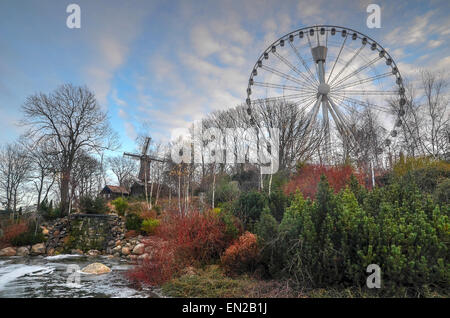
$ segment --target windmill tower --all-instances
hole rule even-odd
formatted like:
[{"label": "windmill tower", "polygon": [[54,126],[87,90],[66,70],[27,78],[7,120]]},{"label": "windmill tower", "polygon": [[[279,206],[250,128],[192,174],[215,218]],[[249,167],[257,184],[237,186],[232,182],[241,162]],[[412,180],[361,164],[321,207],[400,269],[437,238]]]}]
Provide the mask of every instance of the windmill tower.
[{"label": "windmill tower", "polygon": [[[147,203],[149,206],[148,193],[148,183],[150,179],[150,165],[152,161],[164,162],[164,160],[148,155],[148,151],[151,139],[150,137],[146,137],[142,149],[141,154],[124,153],[124,155],[140,161],[140,167],[138,176],[138,180],[144,184],[145,191],[145,195]],[[151,209],[151,203],[149,207]]]}]

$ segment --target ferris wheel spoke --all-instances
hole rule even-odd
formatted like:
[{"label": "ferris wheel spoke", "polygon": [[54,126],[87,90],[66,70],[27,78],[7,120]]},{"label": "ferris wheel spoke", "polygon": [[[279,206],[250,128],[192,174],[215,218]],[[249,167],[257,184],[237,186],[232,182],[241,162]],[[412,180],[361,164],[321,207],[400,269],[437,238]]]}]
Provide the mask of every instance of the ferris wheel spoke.
[{"label": "ferris wheel spoke", "polygon": [[348,79],[356,75],[364,70],[374,64],[382,58],[383,57],[378,56],[356,70],[349,74],[344,77],[335,83],[334,86],[339,86],[340,84],[344,82]]},{"label": "ferris wheel spoke", "polygon": [[314,76],[307,64],[300,54],[298,50],[290,40],[289,43],[291,47],[301,62],[305,69],[308,73],[311,79],[312,79],[316,82],[316,86],[318,83],[317,78]]},{"label": "ferris wheel spoke", "polygon": [[334,63],[331,71],[328,77],[327,82],[328,83],[333,72],[336,65],[338,61],[344,46],[347,39],[348,35],[346,35],[342,43],[337,57]]},{"label": "ferris wheel spoke", "polygon": [[361,52],[365,45],[363,44],[355,53],[339,72],[332,80],[329,84],[331,86],[339,77],[344,71],[353,61],[359,54]]},{"label": "ferris wheel spoke", "polygon": [[392,113],[392,110],[383,106],[380,106],[376,104],[369,102],[365,102],[358,99],[352,98],[341,94],[335,93],[333,93],[332,96],[337,98],[341,100],[343,102],[347,102],[351,104],[356,104],[360,106],[377,109],[378,110],[387,113]]},{"label": "ferris wheel spoke", "polygon": [[297,86],[284,85],[272,83],[260,82],[255,82],[254,81],[253,86],[257,86],[269,88],[276,88],[286,90],[294,91],[298,91],[310,93],[315,93],[315,90],[308,88],[301,87]]},{"label": "ferris wheel spoke", "polygon": [[270,67],[263,65],[262,64],[261,68],[267,71],[277,75],[291,81],[301,85],[307,86],[311,84],[302,81],[296,78],[282,72]]},{"label": "ferris wheel spoke", "polygon": [[334,86],[332,89],[332,91],[340,91],[340,90],[352,87],[370,82],[383,78],[391,76],[393,74],[390,72],[385,72],[387,73],[379,74],[374,76],[359,80],[339,86]]},{"label": "ferris wheel spoke", "polygon": [[305,98],[305,97],[309,99],[314,97],[314,93],[300,93],[298,94],[292,94],[280,96],[257,99],[256,98],[255,102],[259,102],[280,101],[285,101],[290,99],[301,98]]},{"label": "ferris wheel spoke", "polygon": [[277,52],[274,52],[274,55],[278,57],[279,59],[296,73],[300,76],[307,82],[309,82],[312,87],[315,87],[316,85],[310,78],[305,75],[293,65],[287,59],[282,56]]},{"label": "ferris wheel spoke", "polygon": [[348,133],[347,129],[346,129],[345,125],[339,118],[332,107],[331,107],[328,97],[326,101],[328,109],[332,117],[338,131],[344,139],[345,137],[349,139],[350,139]]},{"label": "ferris wheel spoke", "polygon": [[342,128],[350,142],[355,141],[356,141],[356,136],[355,136],[353,131],[350,127],[348,120],[344,114],[340,112],[339,108],[329,96],[327,96],[327,100],[328,100],[331,106],[330,109],[332,109],[335,113]]},{"label": "ferris wheel spoke", "polygon": [[308,135],[315,123],[320,106],[322,98],[322,94],[321,96],[320,94],[315,102],[315,104],[309,113],[307,123],[305,129],[305,135]]},{"label": "ferris wheel spoke", "polygon": [[389,95],[387,96],[394,95],[398,95],[398,91],[390,91],[372,90],[340,90],[339,93],[341,94],[350,95],[369,96],[384,96]]},{"label": "ferris wheel spoke", "polygon": [[294,105],[299,106],[302,104],[304,105],[300,107],[299,107],[301,111],[304,111],[316,101],[316,99],[315,97],[311,97],[307,99],[306,99],[293,103]]}]

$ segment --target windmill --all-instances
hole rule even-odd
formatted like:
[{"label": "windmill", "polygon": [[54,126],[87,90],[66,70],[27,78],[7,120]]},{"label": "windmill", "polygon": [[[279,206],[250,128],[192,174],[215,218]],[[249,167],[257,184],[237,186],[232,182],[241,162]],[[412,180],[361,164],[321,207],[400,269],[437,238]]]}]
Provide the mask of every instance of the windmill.
[{"label": "windmill", "polygon": [[149,205],[148,196],[148,190],[147,192],[148,181],[150,177],[150,164],[152,161],[165,162],[164,160],[148,155],[148,150],[151,139],[150,137],[146,137],[142,149],[141,154],[124,153],[124,155],[132,158],[136,160],[140,160],[140,167],[139,171],[138,180],[144,184],[146,201]]}]

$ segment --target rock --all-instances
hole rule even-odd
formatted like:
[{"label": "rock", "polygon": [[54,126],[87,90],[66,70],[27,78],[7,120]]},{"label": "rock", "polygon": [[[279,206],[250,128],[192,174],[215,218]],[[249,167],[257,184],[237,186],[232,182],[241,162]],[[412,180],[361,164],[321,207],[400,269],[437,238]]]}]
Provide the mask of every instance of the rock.
[{"label": "rock", "polygon": [[142,255],[144,253],[145,249],[145,245],[141,243],[141,244],[136,245],[133,250],[132,253],[136,255]]},{"label": "rock", "polygon": [[1,250],[0,251],[0,256],[14,256],[16,255],[16,251],[15,249],[11,247],[6,247],[8,248],[5,248]]},{"label": "rock", "polygon": [[23,246],[24,247],[19,247],[17,250],[17,256],[28,256],[30,253],[29,249],[27,247]]},{"label": "rock", "polygon": [[83,273],[94,274],[98,275],[101,274],[109,273],[111,270],[110,268],[105,265],[101,263],[93,263],[83,268],[82,271]]},{"label": "rock", "polygon": [[145,260],[150,258],[150,255],[147,253],[143,253],[145,254],[139,255],[137,259],[140,260]]},{"label": "rock", "polygon": [[36,255],[45,254],[46,250],[45,244],[43,243],[38,243],[34,245],[33,245],[31,249],[31,253],[32,255]]},{"label": "rock", "polygon": [[121,245],[121,240],[117,240],[115,243],[115,245],[116,247]]},{"label": "rock", "polygon": [[114,248],[112,250],[113,253],[120,253],[121,249],[122,251],[122,246],[120,245],[118,246],[117,246]]},{"label": "rock", "polygon": [[97,250],[89,250],[87,253],[88,256],[93,256],[93,257],[97,256],[101,254],[101,252]]},{"label": "rock", "polygon": [[47,236],[49,234],[49,230],[47,228],[43,227],[42,231],[43,235]]},{"label": "rock", "polygon": [[48,248],[47,251],[47,255],[49,256],[53,256],[55,253],[55,249],[53,248]]},{"label": "rock", "polygon": [[78,249],[72,249],[71,252],[71,254],[75,254],[82,255],[84,254],[82,250]]},{"label": "rock", "polygon": [[130,253],[130,249],[127,247],[123,247],[121,251],[122,254],[125,255],[129,255]]},{"label": "rock", "polygon": [[136,261],[138,259],[138,255],[129,255],[128,258],[132,261]]}]

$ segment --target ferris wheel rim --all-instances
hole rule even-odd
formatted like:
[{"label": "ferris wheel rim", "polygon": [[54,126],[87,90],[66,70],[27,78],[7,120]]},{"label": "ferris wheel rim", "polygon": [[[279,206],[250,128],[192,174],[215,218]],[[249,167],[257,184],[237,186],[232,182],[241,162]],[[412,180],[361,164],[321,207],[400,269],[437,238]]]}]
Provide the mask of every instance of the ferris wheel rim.
[{"label": "ferris wheel rim", "polygon": [[[389,137],[397,137],[396,127],[398,122],[402,122],[401,118],[405,115],[404,106],[406,102],[404,82],[397,64],[390,53],[378,42],[371,37],[363,33],[351,28],[334,25],[324,24],[322,25],[305,26],[292,31],[280,37],[273,42],[261,53],[251,71],[247,88],[247,111],[251,118],[251,122],[254,122],[251,111],[251,106],[258,100],[252,100],[250,96],[252,92],[251,87],[254,83],[254,79],[257,75],[257,69],[262,68],[262,61],[268,58],[269,54],[273,53],[280,59],[276,52],[277,45],[283,47],[285,43],[289,43],[295,51],[293,40],[298,35],[302,38],[306,34],[310,48],[313,49],[310,36],[314,36],[315,31],[317,35],[317,46],[320,46],[319,33],[323,36],[326,32],[326,46],[328,49],[328,34],[333,36],[339,33],[345,38],[342,44],[341,51],[349,35],[352,40],[361,39],[363,44],[359,50],[361,51],[367,45],[373,51],[377,51],[379,57],[375,62],[384,58],[386,65],[391,67],[391,74],[385,73],[391,76],[394,75],[395,79],[395,83],[399,89],[390,93],[386,93],[382,95],[392,95],[397,97],[399,108],[392,108],[395,110],[396,122],[391,130],[389,136],[386,140],[386,145],[389,146],[391,141]],[[339,94],[339,89],[342,90],[349,87],[345,82],[346,77],[351,78],[347,73],[343,81],[342,77],[337,83],[342,85],[337,87],[338,91],[330,92],[330,86],[328,86],[328,91],[327,98],[331,98],[333,94]],[[334,64],[333,68],[327,80],[327,85],[336,64],[339,59],[340,51]],[[309,69],[302,58],[297,51],[297,55],[302,61],[306,70],[311,74]],[[379,79],[383,74],[379,74],[370,78],[372,82]],[[339,77],[343,70],[342,68],[340,73],[334,77],[330,85]],[[317,81],[317,77],[312,75],[312,79],[316,81],[319,86],[322,85]],[[263,98],[258,101],[267,101],[269,98]],[[298,87],[296,90],[301,92],[302,88]],[[365,92],[359,96],[368,95]],[[351,91],[342,91],[351,94]],[[285,85],[278,85],[283,87],[285,90]],[[347,60],[347,65],[351,62]],[[295,67],[290,69],[295,71]],[[318,98],[321,90],[319,89]],[[279,97],[282,99],[284,95]],[[307,57],[308,62],[310,58]],[[386,112],[386,110],[381,111]]]},{"label": "ferris wheel rim", "polygon": [[[396,62],[389,53],[381,44],[365,34],[351,28],[344,27],[335,25],[315,25],[313,26],[308,26],[297,29],[286,34],[280,37],[268,46],[258,58],[250,73],[249,79],[253,78],[253,72],[258,66],[259,61],[263,60],[265,53],[269,53],[272,47],[277,45],[277,43],[280,43],[280,40],[284,40],[285,38],[289,38],[289,36],[304,30],[316,29],[321,28],[337,28],[336,32],[338,32],[337,29],[341,29],[340,33],[343,30],[347,30],[351,31],[357,34],[361,35],[374,43],[377,44],[376,48],[378,52],[383,51],[392,61],[393,68],[396,68],[398,73],[398,78],[402,79],[399,86],[403,87],[403,81],[400,70],[399,70]],[[250,88],[251,84],[248,84],[247,88]],[[382,50],[378,50],[379,47]],[[249,97],[249,95],[246,96]]]}]

